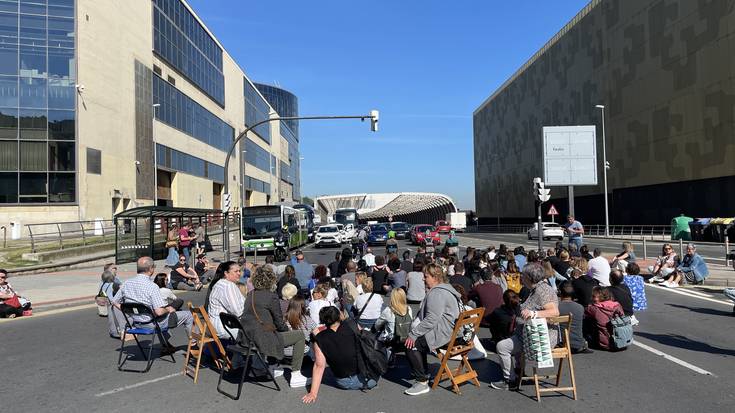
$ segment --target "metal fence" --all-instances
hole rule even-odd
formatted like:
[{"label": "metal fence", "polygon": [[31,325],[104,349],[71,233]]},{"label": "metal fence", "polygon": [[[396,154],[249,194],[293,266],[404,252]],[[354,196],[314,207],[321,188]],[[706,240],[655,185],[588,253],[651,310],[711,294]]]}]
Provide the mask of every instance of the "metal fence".
[{"label": "metal fence", "polygon": [[115,227],[112,220],[94,220],[90,221],[76,221],[52,223],[26,224],[28,232],[31,252],[35,253],[41,250],[63,249],[71,247],[84,246],[94,244],[114,241]]},{"label": "metal fence", "polygon": [[[620,238],[624,237],[629,238],[635,237],[639,239],[662,240],[670,239],[670,225],[610,225],[610,237]],[[526,224],[503,224],[499,225],[476,225],[467,227],[467,232],[515,233],[525,233],[533,226]],[[605,236],[605,226],[598,224],[584,225],[585,236]]]}]

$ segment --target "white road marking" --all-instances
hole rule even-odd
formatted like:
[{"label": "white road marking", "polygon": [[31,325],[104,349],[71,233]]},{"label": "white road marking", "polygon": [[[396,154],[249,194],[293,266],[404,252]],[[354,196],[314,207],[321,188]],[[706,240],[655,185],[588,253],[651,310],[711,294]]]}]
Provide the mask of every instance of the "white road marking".
[{"label": "white road marking", "polygon": [[691,364],[678,358],[672,356],[654,348],[647,345],[643,344],[636,340],[631,343],[636,346],[675,363],[703,375],[707,375],[711,376],[716,377],[713,373]]},{"label": "white road marking", "polygon": [[688,289],[684,291],[698,296],[711,298],[713,297],[713,295],[706,293]]},{"label": "white road marking", "polygon": [[120,392],[136,388],[175,377],[183,375],[182,371],[165,376],[133,384],[126,386],[121,387],[108,391],[96,394],[95,397],[101,397]]},{"label": "white road marking", "polygon": [[733,306],[733,302],[715,299],[693,294],[689,291],[684,291],[679,289],[675,289],[654,285],[650,284],[646,284],[647,287],[653,288],[666,291],[673,293],[682,295],[694,298],[708,301],[729,306]]},{"label": "white road marking", "polygon": [[94,308],[96,307],[96,304],[85,304],[85,305],[65,307],[63,308],[46,311],[35,313],[31,316],[23,317],[18,317],[13,319],[3,318],[5,319],[0,319],[0,323],[11,322],[17,322],[23,320],[31,320],[37,318],[46,316],[59,314],[83,309]]}]

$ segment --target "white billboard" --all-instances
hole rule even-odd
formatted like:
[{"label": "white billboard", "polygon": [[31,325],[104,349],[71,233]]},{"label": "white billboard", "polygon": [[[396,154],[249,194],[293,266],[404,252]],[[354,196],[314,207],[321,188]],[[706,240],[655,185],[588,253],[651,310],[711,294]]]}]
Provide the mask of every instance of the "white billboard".
[{"label": "white billboard", "polygon": [[543,126],[543,154],[544,182],[546,186],[570,186],[597,185],[596,126]]}]

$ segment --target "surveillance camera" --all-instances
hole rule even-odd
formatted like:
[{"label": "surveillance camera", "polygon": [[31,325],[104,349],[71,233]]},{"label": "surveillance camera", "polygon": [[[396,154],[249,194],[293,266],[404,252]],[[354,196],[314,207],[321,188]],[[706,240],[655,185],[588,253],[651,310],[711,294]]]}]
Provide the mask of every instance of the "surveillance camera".
[{"label": "surveillance camera", "polygon": [[82,84],[76,84],[75,86],[78,92],[80,93],[84,92],[85,88],[86,87]]},{"label": "surveillance camera", "polygon": [[139,165],[142,163],[140,161],[136,160],[135,163],[135,165]]}]

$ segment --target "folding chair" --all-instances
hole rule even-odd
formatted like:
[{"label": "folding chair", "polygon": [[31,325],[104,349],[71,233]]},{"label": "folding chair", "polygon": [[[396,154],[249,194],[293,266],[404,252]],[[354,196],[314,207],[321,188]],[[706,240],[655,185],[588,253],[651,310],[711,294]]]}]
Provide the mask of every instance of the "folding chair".
[{"label": "folding chair", "polygon": [[[242,387],[246,377],[252,372],[252,357],[256,356],[264,366],[268,365],[265,357],[260,352],[253,340],[247,337],[244,333],[244,329],[240,321],[236,316],[225,313],[220,313],[220,319],[234,344],[227,346],[226,350],[230,351],[236,354],[241,354],[245,361],[245,365],[238,383],[237,394],[234,396],[226,392],[221,389],[221,384],[225,371],[224,364],[221,369],[217,387],[218,392],[234,400],[238,400],[241,394]],[[280,391],[280,387],[271,373],[270,370],[266,369],[266,374],[274,384],[277,390]],[[240,330],[240,339],[233,336],[231,330]],[[232,370],[231,364],[229,369]]]},{"label": "folding chair", "polygon": [[[563,338],[562,346],[552,349],[552,358],[560,360],[556,375],[538,375],[538,367],[533,367],[533,376],[525,376],[521,378],[521,384],[526,380],[533,380],[537,399],[540,404],[541,393],[550,392],[564,392],[571,391],[573,394],[573,399],[577,401],[577,393],[576,384],[569,333],[571,326],[572,314],[555,317],[547,317],[546,321],[550,324],[557,324],[559,329],[564,331],[561,335]],[[561,376],[564,358],[568,360],[570,376],[571,376],[571,386],[564,387],[560,387]],[[555,383],[553,387],[540,387],[540,379],[556,379]],[[521,372],[525,372],[525,357],[522,356],[521,367]],[[565,328],[561,328],[563,324]]]},{"label": "folding chair", "polygon": [[[231,367],[230,361],[213,325],[212,325],[204,306],[195,307],[189,302],[188,307],[192,314],[194,323],[197,327],[192,330],[185,358],[184,369],[184,374],[193,378],[194,383],[197,384],[202,355],[206,349],[209,353],[218,369],[222,368],[221,363],[226,363],[228,367]],[[194,366],[189,363],[194,359],[196,360]]]},{"label": "folding chair", "polygon": [[[452,382],[453,391],[460,396],[459,384],[469,381],[479,387],[480,385],[477,372],[472,368],[467,355],[474,347],[473,339],[479,329],[480,323],[484,313],[484,308],[479,308],[465,311],[460,314],[455,324],[451,339],[441,359],[441,365],[432,385],[432,389],[436,388],[440,382],[448,379]],[[472,339],[467,343],[457,341],[459,333],[464,330],[464,326],[469,326],[472,330]],[[451,358],[458,355],[462,358],[459,365],[454,371],[447,365]]]},{"label": "folding chair", "polygon": [[[121,335],[121,344],[119,352],[118,365],[118,371],[145,373],[149,371],[153,363],[152,352],[156,337],[158,337],[161,345],[168,343],[162,334],[168,331],[168,326],[162,327],[159,324],[152,309],[144,304],[131,302],[121,303],[121,309],[124,316],[126,325]],[[123,359],[123,352],[127,335],[132,335],[142,355],[147,363],[145,369],[124,369],[123,366],[128,359],[128,354]],[[147,355],[137,336],[151,336],[147,351]],[[150,323],[144,323],[145,327],[134,321],[133,316],[139,316],[145,318],[150,318]],[[171,353],[171,359],[175,363],[174,355]]]}]

